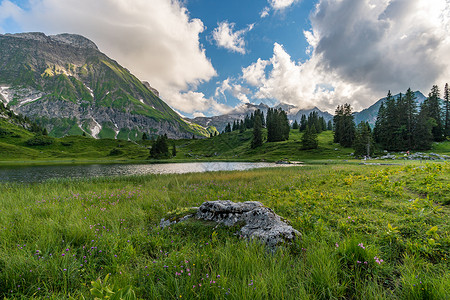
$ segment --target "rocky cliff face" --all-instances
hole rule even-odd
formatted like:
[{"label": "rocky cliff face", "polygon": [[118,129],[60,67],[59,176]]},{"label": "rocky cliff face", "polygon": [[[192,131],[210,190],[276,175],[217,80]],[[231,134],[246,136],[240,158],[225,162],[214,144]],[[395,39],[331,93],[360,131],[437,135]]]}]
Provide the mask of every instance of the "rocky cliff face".
[{"label": "rocky cliff face", "polygon": [[48,36],[42,33],[0,34],[0,100],[11,107],[14,111],[29,117],[48,129],[50,134],[57,137],[69,134],[81,134],[85,132],[95,137],[132,139],[139,139],[145,131],[148,135],[166,134],[171,138],[189,138],[193,135],[202,136],[209,135],[206,129],[185,121],[165,103],[159,97],[159,93],[147,83],[143,83],[116,62],[99,51],[95,43],[79,35],[67,34]]}]

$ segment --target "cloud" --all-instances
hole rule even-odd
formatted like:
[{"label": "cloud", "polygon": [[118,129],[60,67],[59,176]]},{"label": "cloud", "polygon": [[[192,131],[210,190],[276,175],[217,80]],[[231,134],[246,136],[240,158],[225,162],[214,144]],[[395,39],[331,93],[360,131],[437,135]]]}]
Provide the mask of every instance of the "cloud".
[{"label": "cloud", "polygon": [[231,82],[235,80],[228,78],[227,79],[223,81],[221,85],[217,88],[216,87],[215,96],[218,99],[221,95],[227,102],[227,98],[226,93],[230,93],[233,97],[237,98],[241,103],[249,103],[250,101],[247,95],[251,93],[249,88],[248,88],[237,83]]},{"label": "cloud", "polygon": [[300,1],[298,0],[269,0],[268,2],[273,9],[277,11],[282,10],[283,10],[296,3]]},{"label": "cloud", "polygon": [[270,8],[268,7],[266,7],[261,11],[260,16],[262,18],[264,18],[268,16],[269,14]]},{"label": "cloud", "polygon": [[[337,104],[350,103],[358,110],[366,107],[385,95],[389,89],[396,93],[403,92],[409,87],[427,92],[433,84],[443,85],[450,75],[450,2],[445,0],[435,0],[432,4],[426,0],[320,0],[310,17],[311,30],[303,32],[309,44],[307,51],[310,55],[309,59],[303,62],[295,62],[280,44],[274,43],[273,57],[266,61],[261,59],[242,70],[242,77],[248,84],[257,87],[257,92],[250,96],[254,99],[272,99],[297,105],[303,108],[314,106],[333,111]],[[268,72],[268,65],[273,69]]]},{"label": "cloud", "polygon": [[224,21],[219,23],[217,28],[213,29],[212,35],[218,47],[221,47],[229,50],[230,51],[239,53],[244,54],[246,53],[244,35],[248,32],[252,30],[255,24],[248,25],[247,28],[237,31],[233,31],[236,23],[229,23],[228,21]]},{"label": "cloud", "polygon": [[169,91],[168,96],[171,99],[176,102],[179,106],[183,107],[183,112],[194,115],[194,114],[203,113],[210,115],[218,115],[225,114],[233,109],[225,104],[219,103],[212,98],[206,98],[204,94],[200,92],[196,92],[192,91],[185,92]]},{"label": "cloud", "polygon": [[[10,19],[13,19],[20,15],[21,11],[21,9],[10,1],[4,1],[0,3],[0,24]],[[4,33],[4,29],[0,26],[0,33]]]},{"label": "cloud", "polygon": [[81,34],[93,40],[101,50],[127,68],[140,79],[148,81],[160,91],[161,97],[173,107],[182,111],[190,110],[188,101],[190,97],[180,102],[176,99],[184,95],[190,95],[182,92],[195,88],[199,83],[207,81],[216,76],[216,72],[199,41],[199,34],[203,32],[205,28],[201,20],[190,18],[189,13],[179,0],[137,0],[133,1],[125,0],[64,0],[33,0],[28,3],[25,11],[5,0],[0,5],[0,20],[4,12],[3,8],[7,6],[11,16],[21,27],[25,31],[42,31],[48,34],[53,34],[65,32]]}]

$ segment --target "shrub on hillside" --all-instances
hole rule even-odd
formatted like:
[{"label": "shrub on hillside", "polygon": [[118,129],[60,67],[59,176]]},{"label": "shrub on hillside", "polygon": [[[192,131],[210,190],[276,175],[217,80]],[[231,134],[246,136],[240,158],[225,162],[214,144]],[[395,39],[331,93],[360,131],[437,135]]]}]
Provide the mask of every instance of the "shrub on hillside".
[{"label": "shrub on hillside", "polygon": [[36,135],[38,136],[35,136],[26,141],[26,145],[31,146],[45,146],[53,144],[54,140],[54,139],[48,136],[40,135]]}]

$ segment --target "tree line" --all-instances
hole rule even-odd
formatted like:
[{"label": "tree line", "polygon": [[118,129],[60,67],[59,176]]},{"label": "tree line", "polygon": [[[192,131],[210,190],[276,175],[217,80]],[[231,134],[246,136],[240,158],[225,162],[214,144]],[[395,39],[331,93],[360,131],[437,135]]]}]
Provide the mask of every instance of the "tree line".
[{"label": "tree line", "polygon": [[434,85],[425,101],[418,108],[415,93],[409,88],[404,95],[402,93],[394,98],[389,90],[386,99],[380,106],[373,131],[368,123],[361,122],[357,127],[355,124],[351,106],[348,103],[337,107],[333,120],[334,128],[334,141],[345,147],[353,147],[355,150],[355,155],[372,155],[376,147],[382,150],[394,151],[427,150],[431,148],[433,142],[439,142],[443,141],[450,136],[450,91],[447,83],[444,89],[444,98],[442,103],[438,86]]}]

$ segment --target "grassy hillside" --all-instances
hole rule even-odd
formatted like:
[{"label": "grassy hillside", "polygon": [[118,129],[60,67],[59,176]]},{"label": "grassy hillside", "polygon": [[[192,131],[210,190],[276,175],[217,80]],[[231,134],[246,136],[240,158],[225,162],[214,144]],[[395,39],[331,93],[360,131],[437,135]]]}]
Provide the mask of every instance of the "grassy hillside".
[{"label": "grassy hillside", "polygon": [[[330,130],[319,134],[319,148],[312,150],[302,150],[301,141],[302,134],[296,130],[291,130],[289,141],[266,143],[256,149],[251,149],[250,145],[253,131],[249,130],[243,133],[235,132],[223,134],[205,139],[189,139],[169,141],[169,149],[175,142],[177,149],[177,155],[168,161],[181,161],[202,160],[207,161],[216,160],[239,161],[274,161],[283,160],[311,162],[322,162],[351,160],[353,149],[349,148],[344,148],[337,144],[333,143],[333,134]],[[141,141],[135,142],[108,138],[111,133],[105,132],[101,133],[104,139],[94,139],[90,137],[76,136],[67,136],[63,138],[50,138],[51,144],[43,146],[31,146],[26,142],[35,136],[34,134],[1,118],[0,119],[0,161],[6,162],[33,161],[49,162],[53,161],[62,162],[83,161],[108,162],[143,161],[148,159],[152,141]],[[435,144],[431,152],[450,155],[450,141]],[[126,138],[131,135],[136,136],[139,132],[127,131],[118,133]]]},{"label": "grassy hillside", "polygon": [[[90,297],[91,282],[110,276],[106,286],[115,291],[130,285],[138,298],[153,299],[450,299],[450,225],[448,221],[450,197],[450,164],[436,164],[397,166],[338,165],[263,169],[241,172],[218,172],[201,174],[61,180],[38,184],[0,184],[0,298],[15,299],[50,298],[54,299]],[[294,244],[281,246],[274,254],[258,243],[250,243],[236,235],[238,227],[230,228],[192,220],[161,230],[158,225],[161,218],[171,215],[184,215],[190,206],[198,206],[204,201],[218,199],[240,201],[260,201],[288,220],[303,235]]]},{"label": "grassy hillside", "polygon": [[[347,160],[352,158],[353,149],[349,148],[343,148],[339,144],[333,143],[333,132],[329,131],[322,132],[318,137],[319,143],[318,149],[308,150],[302,150],[301,139],[303,134],[296,130],[291,130],[289,140],[281,142],[264,143],[261,147],[254,149],[250,148],[252,137],[252,131],[249,130],[243,133],[237,131],[213,137],[208,139],[196,140],[181,140],[176,142],[178,149],[177,159],[195,158],[198,159],[216,159],[257,160],[278,161],[276,160],[287,159],[293,161],[308,161]],[[446,155],[450,155],[450,140],[442,143],[435,143],[432,150],[427,152],[434,152]],[[378,153],[382,155],[385,153]]]},{"label": "grassy hillside", "polygon": [[0,118],[0,129],[3,133],[0,137],[0,160],[16,162],[25,161],[57,161],[84,160],[117,161],[122,160],[147,159],[150,151],[144,146],[128,141],[123,141],[111,139],[95,139],[90,137],[76,136],[69,136],[62,138],[47,138],[53,142],[49,145],[31,146],[26,143],[35,136],[34,134],[18,126],[12,124]]}]

